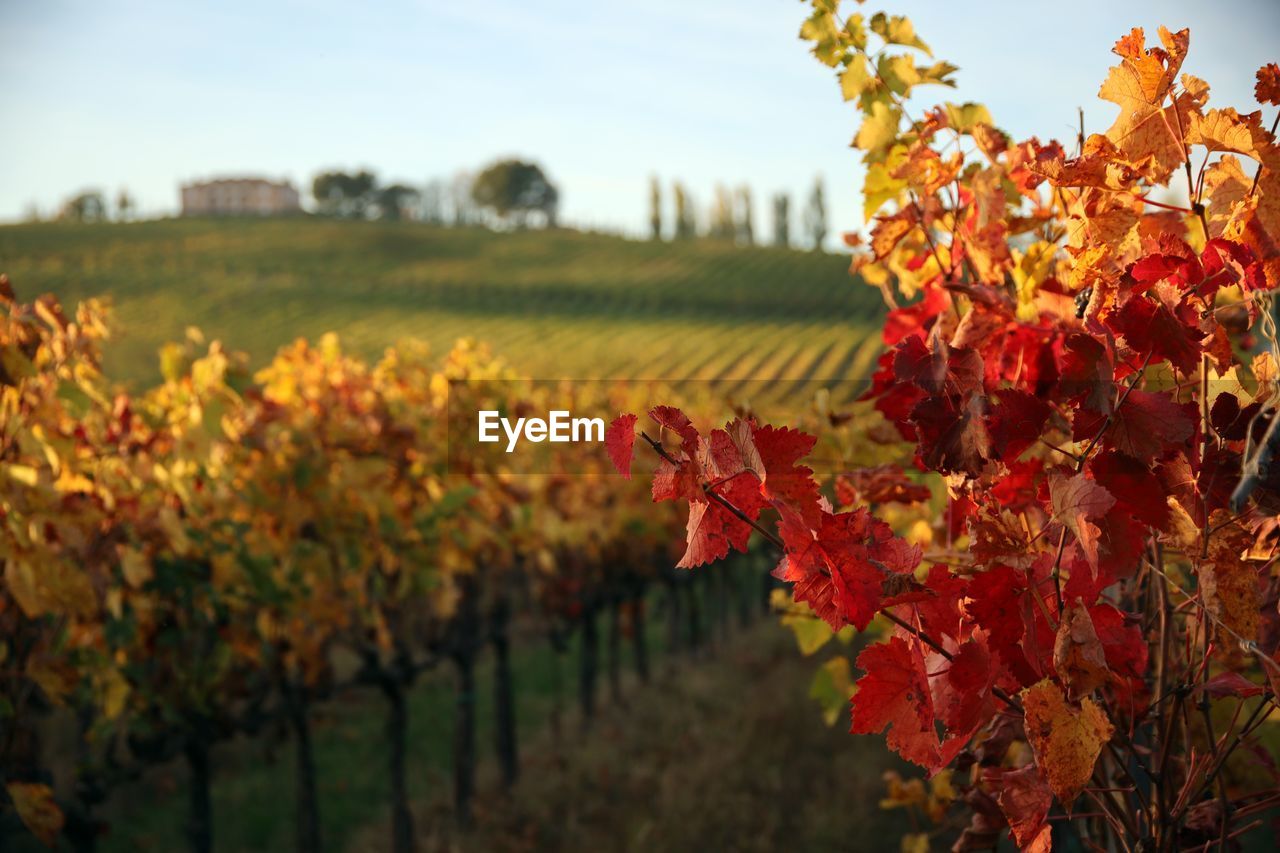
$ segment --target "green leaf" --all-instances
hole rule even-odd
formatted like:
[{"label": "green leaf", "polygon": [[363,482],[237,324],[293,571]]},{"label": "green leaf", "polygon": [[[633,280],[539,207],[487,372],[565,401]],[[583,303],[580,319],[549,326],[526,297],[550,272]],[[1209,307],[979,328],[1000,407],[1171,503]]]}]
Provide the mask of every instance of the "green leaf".
[{"label": "green leaf", "polygon": [[168,382],[177,383],[186,373],[190,367],[190,361],[187,356],[185,348],[180,344],[173,342],[163,344],[159,351],[159,358],[161,375]]},{"label": "green leaf", "polygon": [[836,656],[827,661],[816,672],[809,691],[809,696],[818,702],[822,710],[824,720],[829,727],[847,710],[849,699],[855,693],[848,659],[842,656]]},{"label": "green leaf", "polygon": [[783,624],[791,629],[795,636],[801,653],[806,656],[814,654],[830,641],[834,634],[829,625],[823,619],[797,614],[786,614],[781,620]]}]

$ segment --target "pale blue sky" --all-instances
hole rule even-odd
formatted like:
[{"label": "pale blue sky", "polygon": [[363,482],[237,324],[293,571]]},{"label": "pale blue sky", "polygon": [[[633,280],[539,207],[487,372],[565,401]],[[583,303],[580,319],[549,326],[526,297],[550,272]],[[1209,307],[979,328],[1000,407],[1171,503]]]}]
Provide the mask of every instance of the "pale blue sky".
[{"label": "pale blue sky", "polygon": [[[509,153],[537,158],[561,186],[565,220],[642,231],[649,174],[684,179],[704,205],[717,181],[754,187],[759,221],[766,224],[765,198],[776,190],[806,191],[815,173],[825,174],[834,230],[858,227],[858,154],[846,147],[858,124],[853,109],[842,103],[831,72],[813,61],[796,35],[807,6],[793,0],[405,0],[359,3],[324,0],[0,0],[0,220],[16,219],[33,202],[45,213],[78,188],[129,189],[149,213],[173,212],[180,180],[237,172],[289,177],[305,191],[315,170],[371,166],[385,179],[417,183]],[[1135,25],[1193,28],[1189,71],[1210,81],[1213,104],[1252,109],[1252,74],[1261,63],[1280,60],[1280,3],[1273,0],[1178,0],[966,3],[907,0],[867,6],[909,14],[936,55],[960,65],[960,90],[926,89],[920,99],[982,100],[1012,134],[1073,139],[1077,105],[1084,105],[1088,130],[1105,130],[1116,110],[1096,99],[1114,40]]]}]

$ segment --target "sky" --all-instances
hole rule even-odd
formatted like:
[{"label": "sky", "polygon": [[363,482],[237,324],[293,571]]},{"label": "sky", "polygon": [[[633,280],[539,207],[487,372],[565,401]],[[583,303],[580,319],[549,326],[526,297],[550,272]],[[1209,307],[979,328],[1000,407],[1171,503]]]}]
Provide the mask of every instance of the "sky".
[{"label": "sky", "polygon": [[[806,196],[817,174],[824,178],[833,233],[859,227],[860,156],[847,146],[858,126],[856,109],[842,102],[833,72],[813,59],[796,35],[808,5],[794,0],[386,0],[366,3],[324,0],[0,0],[0,221],[20,219],[33,204],[45,216],[82,188],[127,189],[147,215],[176,213],[180,182],[241,173],[291,179],[306,194],[317,170],[371,168],[386,182],[424,183],[510,154],[537,160],[560,187],[564,222],[643,234],[650,176],[686,182],[701,205],[709,206],[716,183],[753,188],[759,230],[767,224],[766,199],[778,190]],[[982,101],[1010,134],[1074,141],[1078,106],[1084,107],[1087,132],[1103,132],[1117,110],[1095,96],[1113,58],[1109,49],[1131,26],[1192,28],[1191,51],[1184,69],[1211,83],[1211,104],[1253,110],[1253,74],[1266,61],[1280,61],[1280,3],[1275,0],[1074,0],[1068,3],[874,0],[862,8],[907,14],[936,56],[960,66],[957,90],[925,86],[913,103]]]}]

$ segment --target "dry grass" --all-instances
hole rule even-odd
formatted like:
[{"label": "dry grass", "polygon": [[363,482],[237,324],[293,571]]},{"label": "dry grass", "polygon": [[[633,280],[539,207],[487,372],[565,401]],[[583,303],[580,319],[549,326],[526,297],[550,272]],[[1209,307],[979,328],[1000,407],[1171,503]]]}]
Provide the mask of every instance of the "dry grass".
[{"label": "dry grass", "polygon": [[[606,708],[590,732],[578,733],[575,718],[562,738],[545,733],[524,751],[524,777],[508,801],[493,780],[482,778],[473,830],[463,833],[455,828],[448,799],[442,796],[416,805],[420,849],[457,851],[806,850],[895,849],[904,827],[899,814],[880,811],[881,771],[895,764],[877,739],[849,736],[840,725],[827,729],[806,692],[814,664],[799,657],[789,636],[774,624],[762,624],[736,635],[709,660],[685,662],[647,690],[628,690],[626,706]],[[355,835],[351,851],[386,850],[387,825],[380,823]]]}]

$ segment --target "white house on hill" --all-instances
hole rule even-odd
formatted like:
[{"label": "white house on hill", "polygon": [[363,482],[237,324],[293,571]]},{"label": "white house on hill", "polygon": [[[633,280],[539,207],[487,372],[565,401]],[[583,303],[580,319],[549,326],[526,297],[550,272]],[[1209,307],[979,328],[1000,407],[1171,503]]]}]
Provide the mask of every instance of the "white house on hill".
[{"label": "white house on hill", "polygon": [[228,215],[267,216],[291,214],[301,212],[299,192],[287,181],[275,182],[260,178],[228,178],[188,184],[181,186],[182,216],[211,216]]}]

